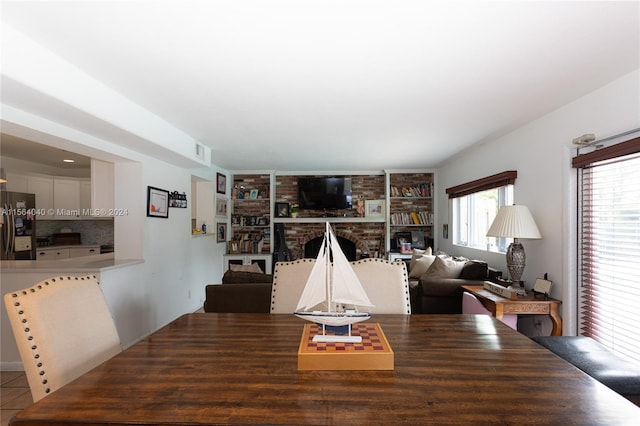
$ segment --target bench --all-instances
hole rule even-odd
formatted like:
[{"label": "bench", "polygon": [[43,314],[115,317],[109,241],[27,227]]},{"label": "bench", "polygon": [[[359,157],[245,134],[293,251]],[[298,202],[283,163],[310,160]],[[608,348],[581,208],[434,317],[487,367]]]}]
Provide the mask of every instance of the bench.
[{"label": "bench", "polygon": [[580,336],[536,336],[532,339],[566,361],[572,364],[587,374],[631,401],[640,406],[640,367],[621,358],[596,341],[588,337]]}]

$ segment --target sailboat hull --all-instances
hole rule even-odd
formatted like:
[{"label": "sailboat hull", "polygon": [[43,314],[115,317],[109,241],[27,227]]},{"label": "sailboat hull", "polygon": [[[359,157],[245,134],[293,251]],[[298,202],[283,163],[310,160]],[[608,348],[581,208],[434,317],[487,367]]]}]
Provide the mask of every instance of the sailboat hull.
[{"label": "sailboat hull", "polygon": [[344,312],[322,312],[314,311],[312,312],[295,312],[294,314],[300,318],[316,323],[328,326],[344,326],[353,324],[367,320],[371,318],[371,314],[363,312],[348,313]]}]

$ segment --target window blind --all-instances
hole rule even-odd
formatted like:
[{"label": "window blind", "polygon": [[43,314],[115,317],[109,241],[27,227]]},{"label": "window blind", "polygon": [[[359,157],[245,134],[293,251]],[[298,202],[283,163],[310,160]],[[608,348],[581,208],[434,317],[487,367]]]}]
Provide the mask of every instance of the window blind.
[{"label": "window blind", "polygon": [[[640,329],[637,324],[640,307],[640,137],[628,142],[624,150],[605,148],[597,155],[589,153],[593,161],[574,161],[579,173],[579,267],[580,299],[579,320],[580,334],[591,337],[628,359],[640,364]],[[635,148],[629,152],[629,142],[635,144]],[[611,155],[605,155],[607,149]]]}]

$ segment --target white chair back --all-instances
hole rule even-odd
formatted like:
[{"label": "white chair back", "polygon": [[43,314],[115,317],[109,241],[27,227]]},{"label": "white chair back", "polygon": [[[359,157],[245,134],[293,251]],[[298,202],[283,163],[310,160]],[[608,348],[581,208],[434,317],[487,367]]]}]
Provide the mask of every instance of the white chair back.
[{"label": "white chair back", "polygon": [[408,275],[405,263],[401,261],[391,262],[387,260],[375,258],[370,258],[351,262],[354,271],[358,277],[374,307],[367,309],[373,314],[411,314],[411,308],[409,288]]},{"label": "white chair back", "polygon": [[72,276],[47,279],[27,289],[6,294],[4,300],[16,342],[34,401],[39,400],[122,351],[118,334],[102,292],[95,276]]},{"label": "white chair back", "polygon": [[307,280],[315,263],[315,259],[299,259],[299,260],[287,262],[277,262],[275,266],[273,280],[270,313],[275,314],[284,313],[291,314],[295,311],[299,300]]}]

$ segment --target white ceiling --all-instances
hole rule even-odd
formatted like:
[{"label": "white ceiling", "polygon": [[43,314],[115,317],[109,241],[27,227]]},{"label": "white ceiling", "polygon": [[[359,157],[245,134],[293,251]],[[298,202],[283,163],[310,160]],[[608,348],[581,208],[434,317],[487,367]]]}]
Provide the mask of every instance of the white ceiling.
[{"label": "white ceiling", "polygon": [[[504,134],[640,67],[640,2],[606,2],[374,1],[234,0],[218,1],[2,2],[2,21],[211,148],[213,163],[228,169],[333,170],[434,167],[466,147]],[[86,131],[92,123],[74,123]],[[46,114],[42,105],[33,105],[34,110]]]}]

